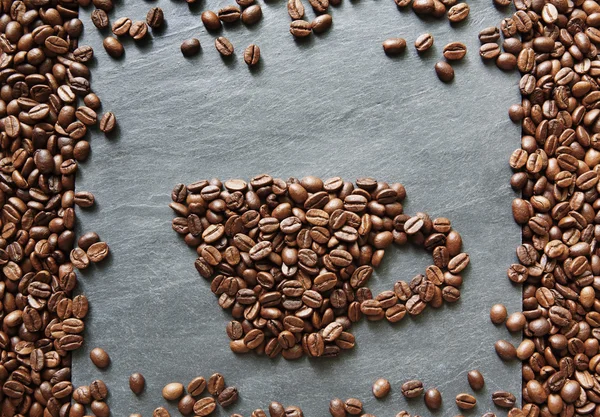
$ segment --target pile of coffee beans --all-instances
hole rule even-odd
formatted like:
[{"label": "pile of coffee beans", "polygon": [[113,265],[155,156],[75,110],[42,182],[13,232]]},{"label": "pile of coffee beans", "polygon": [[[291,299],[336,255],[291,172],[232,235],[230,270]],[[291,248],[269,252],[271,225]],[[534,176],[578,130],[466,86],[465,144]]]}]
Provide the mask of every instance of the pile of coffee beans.
[{"label": "pile of coffee beans", "polygon": [[[312,176],[287,181],[260,174],[249,182],[237,178],[222,182],[217,179],[199,181],[189,185],[179,184],[173,189],[171,207],[176,214],[172,226],[199,255],[194,265],[201,276],[211,281],[210,289],[218,298],[218,304],[231,312],[234,319],[227,326],[231,350],[237,353],[253,351],[273,358],[280,354],[287,359],[297,359],[305,354],[312,357],[331,357],[354,347],[355,339],[348,329],[364,315],[370,320],[387,319],[390,323],[402,320],[406,314],[418,315],[429,305],[434,308],[460,299],[461,273],[469,264],[469,255],[461,252],[462,240],[447,218],[431,219],[425,212],[410,216],[404,214],[402,202],[406,196],[405,188],[399,183],[390,184],[367,178],[358,179],[355,185],[338,177],[323,180]],[[400,280],[389,290],[374,296],[367,285],[374,271],[381,263],[386,249],[393,243],[403,245],[409,241],[432,253],[433,264],[408,282]]]},{"label": "pile of coffee beans", "polygon": [[[514,220],[522,226],[522,243],[516,250],[518,262],[508,268],[508,279],[523,286],[523,311],[508,315],[502,308],[494,307],[491,317],[495,324],[505,323],[510,332],[523,332],[524,339],[518,348],[505,341],[496,342],[496,352],[504,360],[520,359],[522,363],[523,391],[523,408],[512,413],[516,416],[547,416],[600,415],[600,348],[600,306],[597,292],[600,288],[600,261],[598,242],[600,235],[600,188],[598,184],[600,168],[599,123],[600,107],[598,46],[600,42],[600,3],[588,0],[495,0],[498,5],[508,8],[511,15],[502,21],[499,29],[494,27],[483,30],[479,36],[482,43],[480,54],[485,59],[493,59],[502,70],[518,69],[522,75],[519,86],[523,101],[509,109],[510,118],[522,124],[521,147],[510,156],[510,165],[514,171],[510,185],[522,194],[512,202]],[[514,405],[514,396],[500,393],[493,398],[496,404]],[[502,49],[498,43],[502,34]]]},{"label": "pile of coffee beans", "polygon": [[[108,255],[108,247],[96,233],[86,233],[77,241],[74,230],[76,222],[76,206],[85,208],[95,204],[92,193],[74,191],[79,162],[87,160],[90,150],[87,134],[98,122],[99,99],[90,89],[90,72],[87,65],[93,57],[93,48],[79,44],[78,40],[83,31],[83,23],[78,17],[78,3],[73,1],[17,1],[0,2],[0,80],[0,206],[1,210],[0,261],[2,272],[0,283],[0,310],[2,321],[0,332],[0,371],[2,415],[82,417],[85,413],[84,405],[89,405],[97,417],[107,416],[106,387],[100,380],[75,391],[71,383],[71,352],[81,347],[84,341],[84,323],[89,307],[86,295],[74,295],[78,280],[75,269],[100,261]],[[99,127],[108,133],[114,127],[114,117],[104,116]],[[107,357],[94,355],[98,366],[105,366]],[[71,396],[82,400],[71,405]]]}]

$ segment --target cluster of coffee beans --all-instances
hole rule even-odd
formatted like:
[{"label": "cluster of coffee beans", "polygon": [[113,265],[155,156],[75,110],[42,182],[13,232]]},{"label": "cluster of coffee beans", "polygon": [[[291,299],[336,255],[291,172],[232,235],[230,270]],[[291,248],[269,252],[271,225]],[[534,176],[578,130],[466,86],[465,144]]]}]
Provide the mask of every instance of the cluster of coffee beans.
[{"label": "cluster of coffee beans", "polygon": [[[93,2],[96,8],[91,14],[92,23],[99,29],[105,29],[111,26],[112,32],[117,37],[106,37],[102,43],[108,55],[114,58],[120,58],[125,52],[124,47],[118,38],[120,37],[129,36],[136,41],[140,41],[146,38],[149,28],[156,30],[160,28],[164,21],[164,13],[159,7],[155,7],[149,10],[146,16],[146,21],[141,20],[133,21],[128,17],[120,17],[111,25],[107,12],[110,12],[114,7],[112,0],[97,0]],[[90,0],[87,0],[79,3],[85,3],[89,4]]]},{"label": "cluster of coffee beans", "polygon": [[[600,168],[600,102],[598,46],[600,42],[600,3],[588,0],[495,0],[498,5],[514,7],[510,16],[501,21],[500,29],[490,28],[480,32],[482,58],[495,60],[500,68],[506,70],[518,68],[522,75],[519,86],[523,101],[509,109],[511,119],[522,123],[521,147],[510,156],[510,165],[515,172],[510,183],[522,196],[513,200],[513,217],[522,227],[522,244],[516,250],[518,261],[508,269],[508,279],[523,286],[523,313],[512,313],[506,322],[508,331],[523,331],[524,339],[518,348],[505,341],[497,341],[495,348],[503,360],[521,359],[522,363],[523,391],[523,409],[512,414],[522,416],[547,416],[600,415],[600,348],[600,305],[597,292],[600,288],[600,262],[598,243],[600,236],[600,188],[598,184]],[[506,310],[496,305],[491,312],[492,321],[503,324],[506,319]],[[498,44],[501,33],[504,38],[502,53]]]},{"label": "cluster of coffee beans", "polygon": [[[171,208],[177,214],[171,225],[199,255],[194,265],[201,276],[212,281],[210,287],[222,309],[229,309],[234,319],[226,326],[231,348],[236,353],[252,351],[272,357],[280,355],[287,359],[297,359],[305,354],[312,357],[337,356],[341,350],[354,348],[355,340],[348,328],[364,315],[370,320],[400,321],[406,314],[418,315],[429,305],[437,309],[444,301],[455,302],[460,298],[461,272],[469,264],[469,256],[461,251],[462,240],[446,218],[431,219],[425,212],[411,216],[404,214],[402,202],[407,194],[400,183],[390,184],[367,178],[358,179],[355,185],[338,177],[322,180],[313,176],[285,181],[268,175],[259,175],[247,183],[239,178],[222,182],[217,179],[199,181],[189,185],[178,184],[173,190]],[[409,282],[397,281],[392,289],[373,296],[367,285],[376,267],[381,263],[386,249],[393,243],[401,245],[410,241],[432,253],[433,263]]]},{"label": "cluster of coffee beans", "polygon": [[[105,400],[108,395],[108,389],[105,383],[101,380],[94,380],[91,384],[78,387],[72,391],[72,396],[73,402],[70,406],[70,410],[66,409],[64,411],[66,416],[87,416],[86,407],[89,407],[95,417],[110,417],[110,409]],[[63,381],[62,384],[68,383],[71,388],[69,381]]]},{"label": "cluster of coffee beans", "polygon": [[[94,203],[93,194],[74,191],[79,162],[87,159],[90,152],[87,131],[97,125],[100,101],[90,88],[90,72],[86,64],[93,58],[93,49],[79,45],[78,40],[83,30],[83,23],[78,17],[78,3],[73,1],[0,1],[0,209],[0,264],[2,271],[0,290],[2,326],[0,330],[0,374],[2,415],[83,417],[84,407],[70,402],[74,389],[71,383],[71,352],[83,345],[84,320],[88,312],[88,301],[84,294],[74,295],[78,279],[71,258],[99,261],[106,256],[108,248],[96,235],[79,241],[79,250],[74,253],[76,215],[75,206],[88,207]],[[104,400],[107,391],[103,383],[97,382],[88,387],[91,410],[99,417],[109,415]],[[114,114],[106,113],[99,128],[108,133],[115,125]]]}]

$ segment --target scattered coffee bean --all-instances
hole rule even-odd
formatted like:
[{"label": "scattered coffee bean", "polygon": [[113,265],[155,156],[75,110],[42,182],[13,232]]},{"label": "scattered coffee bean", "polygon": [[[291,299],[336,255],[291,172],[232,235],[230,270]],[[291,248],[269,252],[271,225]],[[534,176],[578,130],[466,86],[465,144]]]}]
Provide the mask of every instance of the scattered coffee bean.
[{"label": "scattered coffee bean", "polygon": [[469,16],[470,8],[467,3],[458,3],[450,8],[447,13],[448,19],[451,23],[458,23],[463,21]]},{"label": "scattered coffee bean", "polygon": [[444,57],[448,60],[459,60],[463,59],[467,52],[466,45],[460,42],[452,42],[443,47],[443,53]]},{"label": "scattered coffee bean", "polygon": [[178,405],[178,409],[181,414],[185,416],[187,416],[193,414],[193,408],[195,404],[195,400],[192,396],[188,394],[189,395],[185,395],[179,400]]},{"label": "scattered coffee bean", "polygon": [[363,405],[361,401],[355,398],[349,398],[351,399],[347,399],[344,403],[344,407],[346,412],[351,415],[357,415],[361,414]]},{"label": "scattered coffee bean", "polygon": [[104,29],[108,27],[109,25],[109,19],[107,13],[103,10],[99,9],[95,9],[91,14],[91,19],[93,24],[99,29]]},{"label": "scattered coffee bean", "polygon": [[129,31],[129,35],[135,40],[141,40],[145,38],[147,34],[148,30],[148,25],[143,21],[136,21],[134,22],[133,22]]},{"label": "scattered coffee bean", "polygon": [[215,41],[215,47],[220,54],[224,57],[226,57],[231,56],[234,52],[234,48],[230,41],[226,38],[224,37],[218,37]]},{"label": "scattered coffee bean", "polygon": [[109,356],[107,352],[103,349],[98,347],[91,350],[90,355],[91,360],[95,366],[101,369],[105,369],[109,366],[111,361]]},{"label": "scattered coffee bean", "polygon": [[410,380],[402,384],[401,389],[402,395],[407,398],[414,398],[418,397],[422,395],[424,390],[422,381],[417,380]]},{"label": "scattered coffee bean", "polygon": [[132,24],[132,20],[130,18],[126,17],[121,17],[114,22],[112,26],[112,33],[118,36],[122,36],[128,34]]},{"label": "scattered coffee bean", "polygon": [[386,397],[389,393],[391,388],[391,386],[388,380],[382,378],[378,378],[374,383],[372,387],[372,392],[375,397],[379,399]]},{"label": "scattered coffee bean", "polygon": [[163,407],[157,407],[153,412],[153,417],[170,417],[170,413]]},{"label": "scattered coffee bean", "polygon": [[510,408],[514,407],[516,401],[516,397],[512,393],[504,391],[497,391],[492,394],[492,402],[499,407],[506,408]]},{"label": "scattered coffee bean", "polygon": [[424,400],[427,407],[431,410],[437,410],[441,407],[442,403],[442,397],[439,391],[435,388],[431,388],[425,391]]},{"label": "scattered coffee bean", "polygon": [[200,52],[201,47],[199,39],[194,38],[193,38],[183,41],[180,48],[182,53],[185,57],[190,57],[196,55]]},{"label": "scattered coffee bean", "polygon": [[451,82],[454,78],[454,70],[451,65],[443,61],[439,61],[441,62],[436,63],[434,67],[437,75],[440,80],[446,83]]},{"label": "scattered coffee bean", "polygon": [[164,21],[164,14],[163,10],[159,7],[152,7],[148,12],[146,18],[146,22],[149,27],[153,29],[158,29],[163,25]]},{"label": "scattered coffee bean", "polygon": [[207,386],[208,392],[212,395],[216,396],[218,395],[224,390],[225,386],[225,382],[224,378],[221,374],[217,373],[215,373],[209,378]]},{"label": "scattered coffee bean", "polygon": [[485,383],[484,378],[480,371],[476,370],[472,370],[467,373],[468,382],[470,386],[473,390],[478,391],[482,389],[483,388]]},{"label": "scattered coffee bean", "polygon": [[309,36],[312,32],[312,24],[303,20],[293,20],[290,25],[290,33],[296,38],[303,38]]},{"label": "scattered coffee bean", "polygon": [[319,34],[329,30],[332,25],[332,18],[330,14],[321,14],[314,19],[311,24],[313,32]]},{"label": "scattered coffee bean", "polygon": [[434,39],[433,35],[429,33],[427,33],[420,35],[415,41],[415,48],[416,48],[418,52],[424,52],[431,48],[433,46],[434,40]]},{"label": "scattered coffee bean", "polygon": [[231,5],[220,9],[217,14],[219,20],[225,23],[231,23],[235,22],[239,20],[241,16],[241,12],[239,7]]},{"label": "scattered coffee bean", "polygon": [[476,405],[476,399],[472,395],[465,393],[461,393],[456,396],[455,400],[457,407],[463,410],[468,410],[473,409]]},{"label": "scattered coffee bean", "polygon": [[507,317],[507,310],[505,306],[501,304],[494,304],[490,310],[490,319],[493,324],[500,324],[504,323]]},{"label": "scattered coffee bean", "polygon": [[505,52],[499,54],[499,55],[496,59],[496,65],[501,69],[505,71],[509,71],[515,69],[517,66],[517,58],[512,54]]},{"label": "scattered coffee bean", "polygon": [[140,373],[133,373],[129,378],[129,386],[132,392],[137,395],[141,394],[144,390],[145,386],[145,380],[144,376]]},{"label": "scattered coffee bean", "polygon": [[241,19],[244,24],[248,25],[252,25],[258,22],[262,17],[262,10],[259,4],[254,4],[244,9],[241,15]]},{"label": "scattered coffee bean", "polygon": [[516,358],[516,349],[513,344],[505,340],[498,340],[495,344],[495,348],[496,352],[501,359],[506,361],[511,360]]},{"label": "scattered coffee bean", "polygon": [[205,27],[209,31],[216,31],[220,30],[222,26],[221,21],[217,15],[217,14],[212,11],[204,11],[201,15],[201,19]]},{"label": "scattered coffee bean", "polygon": [[108,37],[103,40],[103,45],[108,55],[114,58],[120,58],[124,54],[124,50],[123,46],[120,41],[113,37]]},{"label": "scattered coffee bean", "polygon": [[384,41],[382,45],[385,53],[392,56],[394,55],[398,55],[405,51],[406,47],[406,43],[405,39],[401,38],[391,38]]},{"label": "scattered coffee bean", "polygon": [[162,390],[162,397],[168,401],[173,401],[178,399],[182,396],[184,392],[184,388],[182,384],[177,382],[173,382],[164,386]]},{"label": "scattered coffee bean", "polygon": [[257,45],[251,44],[245,49],[244,54],[244,59],[245,63],[249,66],[252,66],[257,65],[260,59],[260,49]]}]

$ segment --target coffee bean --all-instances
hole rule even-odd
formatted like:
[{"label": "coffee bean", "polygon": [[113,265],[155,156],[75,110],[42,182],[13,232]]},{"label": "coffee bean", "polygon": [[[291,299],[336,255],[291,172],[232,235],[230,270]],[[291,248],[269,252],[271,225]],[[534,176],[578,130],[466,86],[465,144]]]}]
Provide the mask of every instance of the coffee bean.
[{"label": "coffee bean", "polygon": [[492,27],[488,27],[480,31],[478,36],[481,44],[491,43],[495,43],[496,42],[500,39],[500,35],[499,30],[497,27],[493,26]]},{"label": "coffee bean", "polygon": [[201,376],[195,378],[188,384],[187,389],[188,393],[193,396],[196,397],[202,394],[206,388],[207,384],[205,378]]},{"label": "coffee bean", "polygon": [[216,403],[213,397],[205,397],[200,399],[195,403],[193,407],[193,411],[196,416],[204,417],[210,415],[214,411],[216,407]]},{"label": "coffee bean", "polygon": [[373,384],[372,388],[372,392],[375,397],[379,399],[386,397],[389,393],[391,388],[391,386],[388,380],[382,378],[378,378]]},{"label": "coffee bean", "polygon": [[102,401],[106,398],[108,394],[108,390],[105,383],[101,380],[96,380],[91,383],[89,387],[90,389],[90,393],[93,399],[98,401]]},{"label": "coffee bean", "polygon": [[511,360],[516,358],[516,348],[509,342],[505,340],[500,340],[495,343],[495,350],[499,357],[503,360]]},{"label": "coffee bean", "polygon": [[163,10],[159,7],[152,7],[148,12],[146,16],[146,22],[149,27],[153,29],[158,29],[163,25],[164,21],[164,14]]},{"label": "coffee bean", "polygon": [[254,4],[244,9],[241,15],[242,22],[247,25],[252,25],[256,23],[261,19],[262,15],[262,9],[258,4]]},{"label": "coffee bean", "polygon": [[418,14],[421,15],[425,15],[432,14],[435,10],[435,4],[434,0],[413,0],[412,5],[413,11]]},{"label": "coffee bean", "polygon": [[480,52],[479,50],[480,56],[484,59],[494,59],[498,58],[502,51],[499,45],[495,43],[484,43],[480,48]]},{"label": "coffee bean", "polygon": [[496,59],[496,65],[501,69],[505,71],[509,71],[514,70],[517,66],[517,58],[513,55],[509,53],[504,52],[499,55]]},{"label": "coffee bean", "polygon": [[468,372],[467,376],[469,384],[473,390],[478,391],[482,389],[484,385],[484,378],[482,374],[477,370],[472,370]]},{"label": "coffee bean", "polygon": [[170,417],[170,413],[163,407],[157,407],[153,412],[153,417]]},{"label": "coffee bean", "polygon": [[402,395],[407,398],[414,398],[418,397],[422,395],[424,390],[422,381],[417,380],[410,380],[402,384],[401,389]]},{"label": "coffee bean", "polygon": [[448,19],[451,23],[458,23],[463,21],[469,16],[470,8],[467,3],[458,3],[450,8],[447,13]]},{"label": "coffee bean", "polygon": [[162,397],[168,401],[173,401],[178,399],[182,396],[184,392],[184,388],[182,384],[177,382],[173,382],[168,384],[164,386],[162,390]]},{"label": "coffee bean", "polygon": [[363,406],[361,401],[355,398],[349,398],[351,399],[347,399],[344,403],[344,407],[346,412],[351,415],[356,415],[361,414],[363,407],[362,409]]},{"label": "coffee bean", "polygon": [[95,348],[90,351],[90,358],[94,365],[99,368],[103,369],[107,368],[110,364],[111,360],[108,354],[104,349],[100,348]]},{"label": "coffee bean", "polygon": [[225,382],[224,378],[221,374],[217,373],[215,373],[209,378],[207,386],[208,392],[212,395],[217,396],[224,390],[225,386]]},{"label": "coffee bean", "polygon": [[497,391],[492,394],[492,402],[499,407],[506,408],[510,408],[514,407],[516,400],[515,396],[512,393],[504,391]]},{"label": "coffee bean", "polygon": [[234,52],[234,48],[230,41],[227,38],[223,37],[218,37],[215,41],[215,46],[218,52],[224,57],[226,57],[231,56]]},{"label": "coffee bean", "polygon": [[332,18],[330,14],[322,14],[318,16],[311,22],[313,32],[318,34],[327,31],[331,27],[332,23]]},{"label": "coffee bean", "polygon": [[239,7],[231,5],[220,9],[217,14],[219,20],[225,23],[232,23],[240,19],[241,13]]},{"label": "coffee bean", "polygon": [[303,18],[304,16],[305,11],[304,6],[301,0],[288,0],[287,5],[288,14],[292,20],[299,20]]},{"label": "coffee bean", "polygon": [[103,45],[106,51],[111,57],[116,58],[120,58],[124,53],[124,49],[122,44],[115,38],[111,37],[106,37],[103,42]]},{"label": "coffee bean", "polygon": [[221,29],[222,25],[217,14],[212,11],[204,11],[201,15],[201,19],[205,27],[209,31],[217,31]]},{"label": "coffee bean", "polygon": [[493,324],[501,324],[505,322],[507,315],[507,311],[505,306],[501,304],[494,304],[490,310],[490,319]]},{"label": "coffee bean", "polygon": [[436,63],[434,68],[439,79],[444,82],[447,83],[451,82],[454,78],[454,70],[451,65],[443,61],[439,61],[441,62]]},{"label": "coffee bean", "polygon": [[459,60],[463,59],[467,52],[467,48],[463,43],[459,42],[452,42],[443,47],[443,53],[444,57],[448,60]]},{"label": "coffee bean", "polygon": [[193,413],[193,407],[195,403],[194,399],[191,395],[187,394],[189,395],[185,395],[179,400],[178,405],[178,409],[181,414],[185,416],[190,415]]},{"label": "coffee bean", "polygon": [[233,387],[226,387],[218,396],[218,400],[219,404],[223,407],[227,407],[231,405],[237,401],[238,397],[238,392],[237,388]]},{"label": "coffee bean", "polygon": [[134,22],[133,22],[129,31],[129,35],[135,40],[140,40],[145,38],[147,34],[148,30],[148,25],[143,21],[136,21]]},{"label": "coffee bean", "polygon": [[457,407],[461,409],[462,410],[468,410],[473,409],[476,405],[476,399],[472,395],[465,393],[461,393],[456,396],[455,400]]},{"label": "coffee bean", "polygon": [[526,324],[526,317],[520,312],[515,312],[508,316],[506,322],[506,326],[509,331],[513,332],[517,332],[522,331]]},{"label": "coffee bean", "polygon": [[435,388],[431,388],[425,391],[424,400],[427,407],[431,410],[436,410],[440,408],[442,404],[442,397],[439,391]]},{"label": "coffee bean", "polygon": [[329,0],[308,0],[312,7],[315,12],[315,13],[320,14],[327,12],[327,10],[329,6]]},{"label": "coffee bean", "polygon": [[428,33],[427,33],[420,35],[415,41],[415,48],[416,48],[418,52],[424,52],[431,48],[432,47],[434,42],[434,38],[432,34]]},{"label": "coffee bean", "polygon": [[95,9],[91,14],[91,19],[93,24],[99,29],[104,29],[108,27],[109,23],[109,19],[107,13],[103,10],[99,9]]},{"label": "coffee bean", "polygon": [[98,242],[91,245],[86,252],[87,256],[88,256],[89,260],[95,263],[100,262],[108,256],[109,252],[109,246],[104,242]]},{"label": "coffee bean", "polygon": [[145,379],[142,374],[138,373],[133,373],[129,378],[129,386],[131,390],[134,394],[139,395],[144,391],[145,385]]},{"label": "coffee bean", "polygon": [[401,54],[406,48],[406,41],[402,38],[391,38],[384,41],[382,45],[385,53],[392,56]]},{"label": "coffee bean", "polygon": [[112,33],[118,36],[122,36],[128,34],[132,24],[132,20],[130,18],[126,17],[121,17],[114,22],[112,26]]},{"label": "coffee bean", "polygon": [[91,404],[90,408],[93,414],[97,417],[108,417],[110,414],[110,410],[108,406],[105,402],[101,401],[94,400]]},{"label": "coffee bean", "polygon": [[196,55],[200,52],[201,47],[200,42],[199,40],[195,38],[191,38],[186,40],[182,42],[180,49],[182,53],[185,57],[190,57]]},{"label": "coffee bean", "polygon": [[[342,417],[347,416],[344,402],[340,399],[339,398],[335,398],[330,401],[329,408],[330,414],[334,417]],[[272,412],[270,416],[273,416]]]},{"label": "coffee bean", "polygon": [[260,59],[260,49],[257,45],[251,44],[245,49],[244,54],[244,60],[248,66],[252,66],[257,65]]},{"label": "coffee bean", "polygon": [[290,25],[290,32],[294,37],[299,38],[303,38],[309,36],[312,32],[312,27],[311,23],[303,20],[293,20]]}]

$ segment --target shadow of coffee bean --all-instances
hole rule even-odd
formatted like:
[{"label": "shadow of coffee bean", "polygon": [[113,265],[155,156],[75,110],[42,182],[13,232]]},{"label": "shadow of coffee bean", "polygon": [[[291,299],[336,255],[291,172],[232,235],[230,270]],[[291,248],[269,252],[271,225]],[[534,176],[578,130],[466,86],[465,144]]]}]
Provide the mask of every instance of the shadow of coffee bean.
[{"label": "shadow of coffee bean", "polygon": [[[411,216],[404,213],[403,204],[407,194],[402,184],[382,182],[369,178],[358,179],[354,184],[337,177],[324,180],[312,176],[284,180],[260,174],[247,182],[238,178],[222,182],[217,179],[203,180],[187,185],[179,184],[174,187],[170,206],[176,214],[171,226],[198,255],[194,264],[199,274],[210,282],[210,289],[218,298],[219,307],[229,311],[233,319],[225,326],[233,353],[255,352],[273,358],[280,355],[289,360],[310,357],[334,357],[356,345],[354,335],[348,330],[364,316],[371,321],[385,320],[394,324],[407,316],[418,316],[429,306],[434,308],[460,300],[461,272],[469,265],[469,255],[461,252],[462,240],[447,218],[434,218],[421,212]],[[405,245],[410,243],[432,254],[432,263],[410,281],[398,281],[389,289],[374,296],[368,286],[374,271],[382,262],[386,249],[393,245]]]}]

